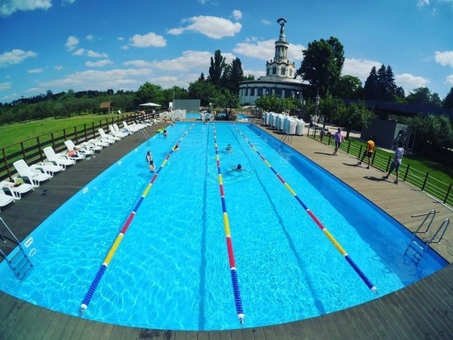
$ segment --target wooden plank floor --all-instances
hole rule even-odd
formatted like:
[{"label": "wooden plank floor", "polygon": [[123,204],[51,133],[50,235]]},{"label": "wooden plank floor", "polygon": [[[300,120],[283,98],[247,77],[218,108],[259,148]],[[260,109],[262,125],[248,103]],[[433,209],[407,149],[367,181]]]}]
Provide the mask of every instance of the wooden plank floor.
[{"label": "wooden plank floor", "polygon": [[[286,324],[259,328],[246,328],[232,331],[210,332],[187,332],[133,328],[100,323],[61,314],[33,305],[0,292],[0,339],[66,339],[70,340],[89,339],[275,339],[453,339],[453,266],[449,265],[442,270],[404,289],[359,306],[320,317]],[[423,218],[410,216],[425,213],[432,209],[437,209],[439,220],[452,216],[452,212],[407,183],[395,185],[390,182],[377,180],[383,175],[379,170],[355,166],[357,160],[343,152],[339,152],[337,157],[332,156],[332,148],[304,136],[293,136],[288,144],[359,192],[411,230],[419,226]],[[1,216],[22,240],[48,216],[82,187],[123,155],[134,149],[141,141],[135,136],[131,136],[102,151],[95,159],[82,162],[55,177],[42,187],[48,190],[44,197],[39,190],[2,212]],[[453,239],[451,228],[441,244],[432,246],[451,263],[453,259],[452,243]],[[148,133],[152,134],[163,125],[148,128]],[[278,134],[261,127],[279,138]]]}]

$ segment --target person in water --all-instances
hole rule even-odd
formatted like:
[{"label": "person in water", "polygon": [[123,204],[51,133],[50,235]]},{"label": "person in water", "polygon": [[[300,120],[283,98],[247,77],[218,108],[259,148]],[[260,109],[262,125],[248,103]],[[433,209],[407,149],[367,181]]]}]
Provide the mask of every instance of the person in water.
[{"label": "person in water", "polygon": [[155,172],[155,167],[154,162],[152,159],[149,164],[149,168],[151,172]]},{"label": "person in water", "polygon": [[166,131],[164,128],[163,133],[164,137],[167,137],[168,135],[167,129]]},{"label": "person in water", "polygon": [[232,168],[232,171],[245,171],[245,169],[241,166],[243,165],[239,164],[237,166]]},{"label": "person in water", "polygon": [[173,149],[173,151],[178,151],[179,149],[179,144],[176,144]]},{"label": "person in water", "polygon": [[232,151],[231,143],[230,145],[229,143],[226,149],[230,154]]}]

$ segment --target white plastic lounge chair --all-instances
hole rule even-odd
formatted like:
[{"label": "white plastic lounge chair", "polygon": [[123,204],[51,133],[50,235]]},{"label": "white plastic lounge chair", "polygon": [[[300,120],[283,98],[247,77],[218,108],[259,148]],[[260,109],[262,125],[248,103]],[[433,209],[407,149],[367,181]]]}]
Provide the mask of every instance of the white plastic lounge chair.
[{"label": "white plastic lounge chair", "polygon": [[62,171],[66,169],[63,166],[49,162],[43,162],[36,164],[32,164],[30,167],[31,169],[41,171],[39,172],[45,173],[51,176],[52,177],[57,173]]},{"label": "white plastic lounge chair", "polygon": [[39,187],[41,183],[46,181],[50,179],[50,175],[43,173],[38,170],[35,170],[31,169],[23,159],[22,159],[13,163],[13,164],[19,175],[25,182],[27,182],[35,187]]},{"label": "white plastic lounge chair", "polygon": [[106,132],[102,129],[104,128],[99,128],[98,130],[102,139],[107,139],[113,141],[113,143],[117,141],[121,140],[121,138],[114,136],[110,134],[104,133]]},{"label": "white plastic lounge chair", "polygon": [[[10,204],[15,202],[15,201],[14,197],[8,195],[2,190],[0,190],[0,208],[3,208],[4,207]],[[1,212],[1,209],[0,210]]]},{"label": "white plastic lounge chair", "polygon": [[87,148],[95,152],[99,152],[104,148],[102,147],[108,146],[107,144],[103,143],[96,143],[96,141],[97,140],[94,139],[90,140],[81,144],[82,145],[86,148]]},{"label": "white plastic lounge chair", "polygon": [[34,189],[33,185],[26,183],[21,179],[20,178],[16,178],[15,177],[14,182],[4,180],[6,181],[0,181],[0,190],[11,196],[15,199],[20,200],[24,194],[28,193],[33,191]]},{"label": "white plastic lounge chair", "polygon": [[[94,154],[94,151],[92,150],[87,149],[82,146],[77,146],[71,141],[73,140],[67,140],[64,142],[68,150],[68,156],[77,160],[84,159],[86,158],[86,156]],[[70,153],[71,151],[75,153],[78,157],[71,156]]]},{"label": "white plastic lounge chair", "polygon": [[121,139],[127,137],[128,135],[128,133],[126,133],[116,130],[114,126],[112,125],[108,125],[109,127],[110,134],[117,137]]},{"label": "white plastic lounge chair", "polygon": [[48,160],[49,161],[57,165],[63,166],[65,168],[76,163],[76,160],[72,159],[66,155],[62,154],[56,154],[54,150],[54,149],[50,146],[43,149],[43,150]]},{"label": "white plastic lounge chair", "polygon": [[140,125],[133,123],[135,124],[132,124],[128,125],[126,121],[123,121],[123,126],[128,130],[134,132],[136,132],[141,129],[145,127],[144,126],[140,126]]},{"label": "white plastic lounge chair", "polygon": [[116,131],[120,133],[126,134],[127,135],[131,134],[131,131],[130,131],[126,129],[120,129],[116,123],[112,124],[112,125],[115,130]]}]

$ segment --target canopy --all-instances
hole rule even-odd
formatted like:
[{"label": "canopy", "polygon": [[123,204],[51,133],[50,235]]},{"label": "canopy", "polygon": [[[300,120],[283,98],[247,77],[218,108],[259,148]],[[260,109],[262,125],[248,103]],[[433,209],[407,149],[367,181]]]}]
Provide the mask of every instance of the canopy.
[{"label": "canopy", "polygon": [[141,106],[156,107],[161,106],[161,105],[150,102],[142,104],[139,104],[139,106]]}]

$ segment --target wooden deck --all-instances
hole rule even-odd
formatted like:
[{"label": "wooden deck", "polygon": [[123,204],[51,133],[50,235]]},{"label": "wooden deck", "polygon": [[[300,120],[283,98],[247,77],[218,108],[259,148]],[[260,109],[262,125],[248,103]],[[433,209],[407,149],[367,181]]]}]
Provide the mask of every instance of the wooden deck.
[{"label": "wooden deck", "polygon": [[[406,288],[365,304],[338,312],[302,321],[260,328],[246,328],[234,331],[188,332],[134,328],[99,323],[58,313],[33,305],[0,292],[0,339],[66,339],[70,340],[83,339],[245,339],[289,340],[295,339],[453,339],[453,268],[451,264],[442,270]],[[304,136],[293,136],[288,144],[366,197],[412,231],[419,226],[423,218],[411,216],[426,213],[432,209],[439,211],[436,218],[439,224],[446,217],[453,217],[453,212],[409,184],[402,182],[396,186],[390,181],[381,181],[382,171],[355,166],[358,160],[340,151],[336,157],[332,155],[332,148]],[[82,162],[60,174],[41,187],[48,190],[45,196],[38,190],[0,213],[21,241],[48,216],[82,187],[123,155],[132,150],[142,142],[135,136],[131,136],[102,151],[95,159]],[[451,263],[453,259],[453,229],[450,229],[440,245],[432,247]],[[148,133],[152,134],[163,125],[148,128]]]}]

